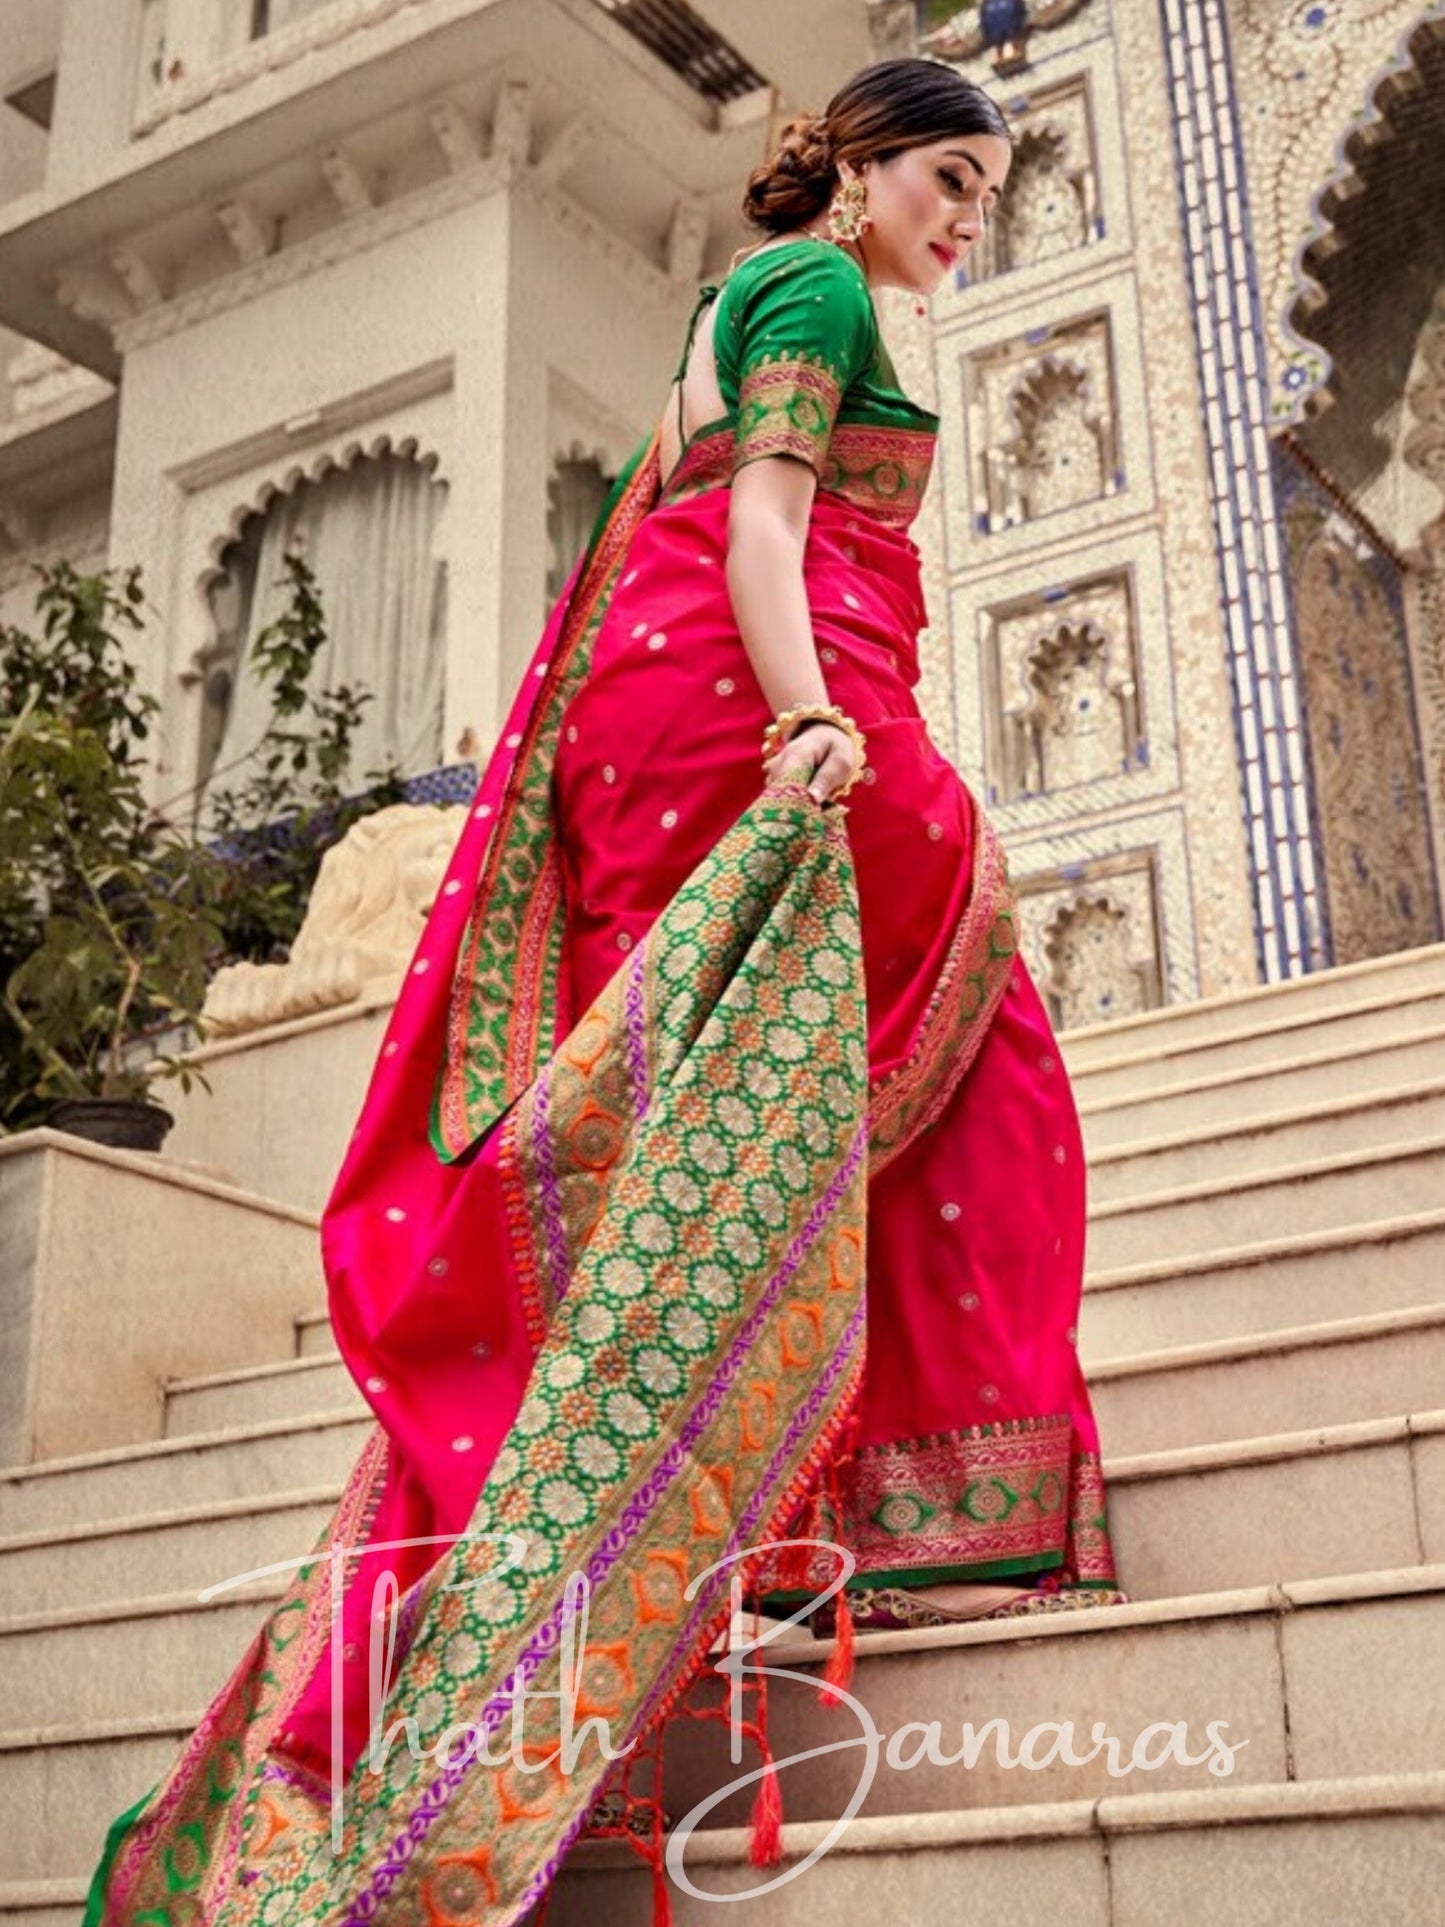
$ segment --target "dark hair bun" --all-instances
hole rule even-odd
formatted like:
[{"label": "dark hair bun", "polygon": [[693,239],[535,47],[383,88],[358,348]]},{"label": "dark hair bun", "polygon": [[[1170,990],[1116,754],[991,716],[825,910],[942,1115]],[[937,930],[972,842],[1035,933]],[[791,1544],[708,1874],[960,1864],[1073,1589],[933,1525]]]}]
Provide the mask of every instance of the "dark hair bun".
[{"label": "dark hair bun", "polygon": [[837,181],[840,160],[860,170],[870,162],[885,163],[904,150],[950,138],[978,134],[1013,139],[997,104],[976,85],[940,60],[909,57],[880,62],[860,71],[837,92],[822,115],[802,115],[784,125],[774,155],[750,175],[742,204],[743,215],[754,226],[777,234],[808,224],[830,203]]},{"label": "dark hair bun", "polygon": [[830,202],[837,179],[832,143],[824,116],[805,115],[793,118],[784,125],[774,155],[750,174],[743,199],[743,212],[751,223],[770,232],[786,232],[811,220]]}]

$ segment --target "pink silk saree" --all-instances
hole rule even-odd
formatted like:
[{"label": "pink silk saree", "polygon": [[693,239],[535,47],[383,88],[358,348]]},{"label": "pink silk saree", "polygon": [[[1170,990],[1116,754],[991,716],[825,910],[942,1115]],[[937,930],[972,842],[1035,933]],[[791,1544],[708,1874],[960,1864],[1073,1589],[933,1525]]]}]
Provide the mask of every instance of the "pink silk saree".
[{"label": "pink silk saree", "polygon": [[[547,625],[483,778],[398,1002],[323,1228],[333,1330],[378,1422],[333,1520],[166,1780],[113,1826],[87,1923],[387,1922],[490,1927],[521,1920],[547,1890],[608,1771],[595,1746],[561,1770],[569,1686],[577,1720],[603,1719],[616,1750],[659,1732],[728,1616],[729,1559],[757,1592],[806,1597],[834,1580],[831,1553],[759,1557],[751,1550],[804,1528],[852,1551],[858,1588],[1019,1575],[1106,1593],[1116,1586],[1094,1422],[1075,1344],[1084,1252],[1085,1169],[1076,1111],[1048,1020],[1015,945],[1011,895],[997,838],[960,777],[932,745],[912,695],[924,610],[911,522],[934,446],[922,413],[828,407],[825,438],[794,383],[775,408],[773,357],[750,389],[760,433],[821,463],[804,573],[828,690],[866,731],[870,771],[844,808],[816,809],[792,781],[763,789],[757,748],[768,713],[733,624],[724,577],[733,425],[700,432],[662,487],[655,440],[628,466]],[[428,1753],[396,1745],[377,1769],[367,1741],[409,1715]],[[526,1693],[525,1742],[496,1762],[481,1749],[513,1716]],[[390,1656],[383,1706],[373,1677],[378,1649]],[[585,1620],[569,1574],[590,1586]]]}]

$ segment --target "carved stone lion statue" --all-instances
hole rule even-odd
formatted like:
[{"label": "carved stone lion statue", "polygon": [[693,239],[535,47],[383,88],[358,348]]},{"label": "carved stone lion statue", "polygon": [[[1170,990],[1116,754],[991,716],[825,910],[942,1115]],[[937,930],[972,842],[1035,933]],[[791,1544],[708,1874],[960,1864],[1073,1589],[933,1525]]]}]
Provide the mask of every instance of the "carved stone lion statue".
[{"label": "carved stone lion statue", "polygon": [[324,856],[303,924],[287,963],[279,965],[234,964],[220,971],[210,985],[202,1014],[208,1036],[225,1036],[255,1030],[357,1000],[366,993],[394,992],[408,963],[466,814],[465,807],[399,804],[363,818]]}]

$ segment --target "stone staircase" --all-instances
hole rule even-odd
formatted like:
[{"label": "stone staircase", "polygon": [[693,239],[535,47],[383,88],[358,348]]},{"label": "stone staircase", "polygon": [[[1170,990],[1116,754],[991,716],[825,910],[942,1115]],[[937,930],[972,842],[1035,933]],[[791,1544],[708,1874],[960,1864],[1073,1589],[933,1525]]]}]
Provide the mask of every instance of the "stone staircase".
[{"label": "stone staircase", "polygon": [[[1112,1527],[1130,1606],[1028,1621],[860,1638],[854,1689],[885,1738],[917,1720],[938,1719],[945,1755],[960,1750],[965,1722],[1007,1721],[1006,1759],[1038,1723],[1072,1721],[1081,1760],[1097,1721],[1122,1756],[1073,1766],[1041,1734],[1034,1766],[1000,1766],[989,1732],[974,1764],[880,1766],[853,1823],[803,1877],[746,1902],[750,1927],[806,1918],[935,1924],[1051,1916],[1078,1927],[1445,1924],[1445,947],[1067,1036],[1091,1159],[1090,1270],[1079,1337],[1105,1445]],[[5,1927],[73,1927],[107,1822],[157,1779],[242,1650],[278,1577],[201,1604],[200,1589],[305,1551],[333,1505],[368,1424],[315,1305],[297,1304],[295,1356],[167,1385],[159,1439],[0,1472],[0,1812],[0,1922]],[[587,1844],[572,1855],[548,1924],[649,1922],[650,1880],[625,1847]],[[827,1842],[863,1770],[856,1743],[786,1772],[783,1875]],[[773,1879],[746,1864],[747,1791],[724,1799],[692,1835],[686,1870],[699,1889],[740,1895]],[[689,1722],[669,1751],[668,1808],[678,1815],[739,1775],[720,1727]],[[786,1682],[772,1687],[770,1718],[779,1757],[859,1737],[853,1716]],[[766,1651],[769,1666],[816,1672],[829,1649],[792,1635]],[[1210,1721],[1236,1751],[1229,1774],[1207,1770]],[[1160,1722],[1182,1726],[1181,1765],[1158,1727],[1128,1772],[1135,1739]],[[708,1901],[673,1891],[675,1921],[709,1922]]]}]

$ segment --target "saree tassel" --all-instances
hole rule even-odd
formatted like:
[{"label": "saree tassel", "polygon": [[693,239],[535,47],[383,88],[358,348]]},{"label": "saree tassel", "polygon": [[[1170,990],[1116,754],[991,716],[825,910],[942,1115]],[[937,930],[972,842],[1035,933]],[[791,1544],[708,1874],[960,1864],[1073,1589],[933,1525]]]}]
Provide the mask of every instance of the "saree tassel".
[{"label": "saree tassel", "polygon": [[[824,1706],[842,1705],[840,1694],[851,1686],[855,1661],[855,1623],[845,1583],[834,1597],[834,1646],[824,1670],[819,1699]],[[857,1412],[851,1414],[840,1438],[838,1449],[827,1469],[825,1487],[835,1521],[834,1530],[841,1533],[845,1514],[843,1491],[843,1471],[853,1460],[860,1429]]]},{"label": "saree tassel", "polygon": [[823,1683],[819,1692],[820,1702],[826,1706],[842,1705],[840,1694],[851,1686],[855,1659],[855,1624],[846,1586],[835,1595],[835,1610],[834,1647],[823,1672]]},{"label": "saree tassel", "polygon": [[[749,1860],[751,1865],[759,1869],[776,1866],[782,1858],[781,1832],[783,1813],[781,1787],[768,1734],[768,1690],[766,1669],[755,1675],[756,1708],[752,1736],[759,1750],[763,1769],[750,1819]],[[753,1631],[755,1639],[760,1631],[758,1616],[755,1611]]]},{"label": "saree tassel", "polygon": [[749,1863],[757,1869],[777,1866],[782,1858],[781,1830],[783,1814],[780,1781],[770,1756],[766,1761],[750,1820]]},{"label": "saree tassel", "polygon": [[672,1927],[672,1913],[668,1878],[661,1857],[652,1859],[652,1890],[653,1904],[652,1927]]}]

